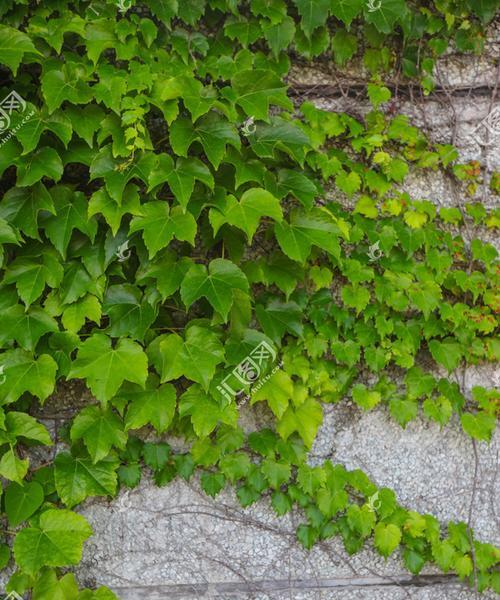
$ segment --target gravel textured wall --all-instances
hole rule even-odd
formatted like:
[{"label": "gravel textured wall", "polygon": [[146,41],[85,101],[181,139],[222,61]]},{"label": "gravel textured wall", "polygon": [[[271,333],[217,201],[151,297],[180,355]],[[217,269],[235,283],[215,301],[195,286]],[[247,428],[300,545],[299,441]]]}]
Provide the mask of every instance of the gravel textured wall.
[{"label": "gravel textured wall", "polygon": [[[368,547],[356,556],[349,557],[338,540],[321,543],[310,552],[303,551],[295,541],[294,530],[301,519],[299,513],[278,519],[265,501],[243,510],[229,490],[213,501],[202,493],[197,482],[175,482],[162,489],[145,480],[136,490],[123,492],[112,502],[101,500],[86,503],[81,509],[96,532],[86,546],[79,576],[86,583],[100,582],[112,586],[123,600],[193,599],[197,598],[297,600],[396,600],[407,598],[418,600],[464,600],[475,595],[452,578],[427,568],[419,578],[411,578],[397,555],[385,561]],[[419,418],[403,431],[382,408],[365,414],[345,401],[338,406],[326,406],[324,423],[311,454],[311,462],[329,459],[365,470],[378,484],[393,487],[404,504],[420,511],[428,511],[444,521],[459,519],[469,521],[483,540],[500,543],[497,499],[500,491],[497,475],[500,438],[497,434],[491,444],[475,443],[461,433],[456,421],[443,429]],[[498,49],[494,31],[483,58],[460,58],[451,54],[438,65],[439,85],[436,93],[424,98],[417,89],[398,85],[397,111],[406,113],[438,142],[455,142],[464,159],[478,158],[491,169],[500,168],[499,136],[480,123],[495,108],[500,110],[496,95]],[[344,110],[360,116],[369,108],[359,97],[366,74],[354,67],[347,73],[334,71],[330,65],[298,65],[291,74],[290,83],[297,101],[307,99],[328,110]],[[442,205],[454,205],[464,200],[438,172],[425,177],[410,177],[407,187],[414,197],[428,199]],[[478,366],[461,373],[461,382],[466,391],[476,384],[491,386],[500,384],[500,377],[491,366]],[[485,188],[477,192],[486,205],[493,203]],[[245,419],[251,425],[253,418],[246,414]]]}]

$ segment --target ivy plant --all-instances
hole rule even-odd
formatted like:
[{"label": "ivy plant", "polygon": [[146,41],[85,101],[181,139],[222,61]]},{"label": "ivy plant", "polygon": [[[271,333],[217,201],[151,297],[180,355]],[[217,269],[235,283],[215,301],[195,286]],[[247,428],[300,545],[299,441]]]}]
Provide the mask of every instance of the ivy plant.
[{"label": "ivy plant", "polygon": [[[92,528],[74,509],[89,496],[115,497],[121,487],[136,488],[145,470],[160,485],[197,476],[204,491],[214,497],[230,484],[243,508],[265,497],[278,516],[298,508],[303,519],[296,536],[305,549],[336,534],[353,554],[369,540],[384,558],[399,550],[407,569],[416,576],[427,563],[455,574],[478,590],[500,590],[499,549],[477,539],[467,523],[440,524],[435,517],[403,507],[392,490],[377,487],[364,472],[329,461],[312,467],[306,459],[323,419],[323,404],[352,401],[358,413],[382,406],[402,428],[419,415],[443,427],[458,427],[474,441],[490,442],[499,410],[499,390],[476,386],[470,396],[452,377],[469,365],[498,362],[498,256],[484,234],[499,229],[499,213],[474,200],[478,184],[498,195],[498,172],[490,178],[477,160],[463,165],[454,146],[432,142],[405,116],[388,109],[398,78],[416,81],[425,93],[433,92],[435,61],[452,46],[459,52],[481,52],[497,0],[435,0],[431,2],[340,0],[223,0],[49,1],[5,0],[0,8],[0,51],[3,99],[0,103],[0,305],[3,316],[0,338],[0,474],[3,479],[0,565],[12,572],[6,589],[40,600],[111,600],[117,596],[105,587],[81,590],[68,567],[78,563]],[[367,74],[366,99],[372,107],[363,119],[298,100],[286,84],[288,73],[314,59],[333,62],[338,70],[362,63]],[[50,433],[36,416],[57,387],[76,379],[89,389],[92,398],[60,432],[54,460],[40,465],[29,448],[54,444]],[[436,173],[451,179],[466,202],[448,208],[410,196],[403,186],[409,173]],[[238,417],[242,404],[257,405],[267,416],[267,428],[243,431]],[[184,439],[182,451],[172,443]]]}]

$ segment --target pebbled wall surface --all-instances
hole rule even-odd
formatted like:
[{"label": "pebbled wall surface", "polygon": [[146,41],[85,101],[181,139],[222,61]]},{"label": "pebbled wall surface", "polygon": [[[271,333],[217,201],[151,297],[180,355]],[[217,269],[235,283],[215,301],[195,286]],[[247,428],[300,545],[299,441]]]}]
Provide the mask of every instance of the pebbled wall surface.
[{"label": "pebbled wall surface", "polygon": [[[477,596],[453,578],[428,568],[417,578],[410,576],[397,553],[385,561],[368,545],[357,555],[349,557],[338,539],[322,543],[307,553],[295,541],[294,529],[302,521],[299,512],[278,519],[265,499],[244,510],[229,489],[212,501],[202,492],[195,478],[189,484],[178,480],[161,489],[145,478],[136,490],[123,492],[112,502],[101,499],[88,502],[80,509],[94,528],[94,535],[85,546],[83,561],[77,572],[83,584],[109,584],[123,600],[192,600],[200,598],[251,600],[465,600]],[[404,506],[431,513],[443,521],[466,520],[483,540],[500,544],[498,463],[500,440],[498,433],[490,444],[474,443],[462,433],[456,420],[443,429],[423,419],[416,419],[403,431],[382,408],[365,414],[347,401],[335,406],[326,406],[324,422],[310,456],[313,463],[329,458],[350,468],[361,467],[377,484],[393,488]],[[436,141],[457,144],[463,160],[479,159],[491,170],[500,169],[499,133],[482,122],[493,109],[500,111],[497,95],[499,34],[492,30],[486,54],[480,58],[446,56],[437,69],[439,83],[436,92],[425,98],[417,89],[398,84],[397,112],[406,113]],[[289,79],[291,91],[298,103],[306,99],[327,110],[343,110],[360,117],[370,108],[359,98],[366,82],[366,74],[352,66],[343,73],[326,64],[296,65]],[[464,196],[438,173],[410,177],[406,187],[414,198],[429,199],[443,206],[464,203]],[[489,365],[468,368],[458,379],[467,392],[473,385],[500,386],[500,374]],[[491,207],[495,201],[485,186],[478,191],[478,198]],[[242,415],[249,427],[255,417],[261,425],[266,416]],[[64,414],[46,415],[56,429]],[[495,594],[482,594],[483,599],[490,600]]]}]

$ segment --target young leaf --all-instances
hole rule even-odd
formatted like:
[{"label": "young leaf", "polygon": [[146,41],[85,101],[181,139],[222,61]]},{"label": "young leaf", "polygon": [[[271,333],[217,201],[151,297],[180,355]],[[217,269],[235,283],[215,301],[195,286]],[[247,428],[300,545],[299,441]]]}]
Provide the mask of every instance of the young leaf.
[{"label": "young leaf", "polygon": [[2,455],[0,462],[0,476],[1,476],[22,486],[23,480],[27,473],[29,465],[29,459],[21,459],[17,457],[12,448],[11,448]]},{"label": "young leaf", "polygon": [[461,416],[461,422],[463,430],[469,435],[475,439],[488,442],[490,441],[492,435],[496,425],[496,420],[494,416],[484,412],[479,412],[475,414],[469,413],[463,413]]},{"label": "young leaf", "polygon": [[396,549],[400,542],[402,537],[401,530],[396,525],[389,523],[390,524],[378,523],[375,528],[374,541],[376,547],[382,556],[387,557]]}]

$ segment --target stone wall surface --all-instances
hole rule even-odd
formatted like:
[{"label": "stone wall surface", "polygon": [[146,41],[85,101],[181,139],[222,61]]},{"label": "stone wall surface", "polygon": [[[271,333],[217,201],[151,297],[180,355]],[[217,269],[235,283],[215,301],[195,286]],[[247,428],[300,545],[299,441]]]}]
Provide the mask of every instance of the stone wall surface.
[{"label": "stone wall surface", "polygon": [[[359,554],[349,557],[338,539],[323,542],[307,553],[296,543],[294,531],[302,516],[297,513],[278,519],[266,499],[247,509],[241,509],[232,491],[226,490],[213,501],[201,492],[196,478],[191,482],[176,481],[161,489],[145,478],[136,490],[124,491],[111,503],[101,499],[88,502],[80,509],[94,528],[94,535],[86,545],[78,573],[82,582],[110,585],[123,600],[191,600],[197,598],[276,600],[400,600],[465,600],[477,596],[452,577],[427,568],[419,578],[411,577],[397,554],[385,561],[368,545]],[[365,414],[345,400],[338,405],[325,407],[325,419],[311,454],[311,462],[320,462],[328,458],[352,468],[360,467],[379,485],[393,487],[404,506],[431,513],[444,522],[459,519],[470,523],[482,540],[500,543],[498,464],[500,437],[498,433],[490,444],[474,443],[462,433],[457,422],[452,422],[441,431],[438,426],[418,418],[403,431],[389,416],[383,407]],[[500,168],[499,131],[491,130],[482,122],[495,107],[500,110],[496,94],[498,51],[493,33],[484,57],[466,59],[450,54],[439,64],[439,86],[435,94],[425,97],[411,89],[401,89],[396,109],[427,129],[433,140],[456,143],[464,159],[479,159],[491,169]],[[295,68],[289,80],[297,100],[309,100],[327,110],[344,110],[360,116],[369,108],[351,90],[360,91],[366,75],[360,70],[341,74],[324,65],[304,65]],[[438,173],[411,177],[406,187],[413,197],[428,199],[442,205],[455,205],[465,198]],[[468,368],[461,382],[467,392],[474,385],[494,386],[500,384],[500,375],[489,365]],[[483,188],[478,194],[490,206],[494,203]],[[482,594],[485,600],[495,597],[491,594]]]}]

